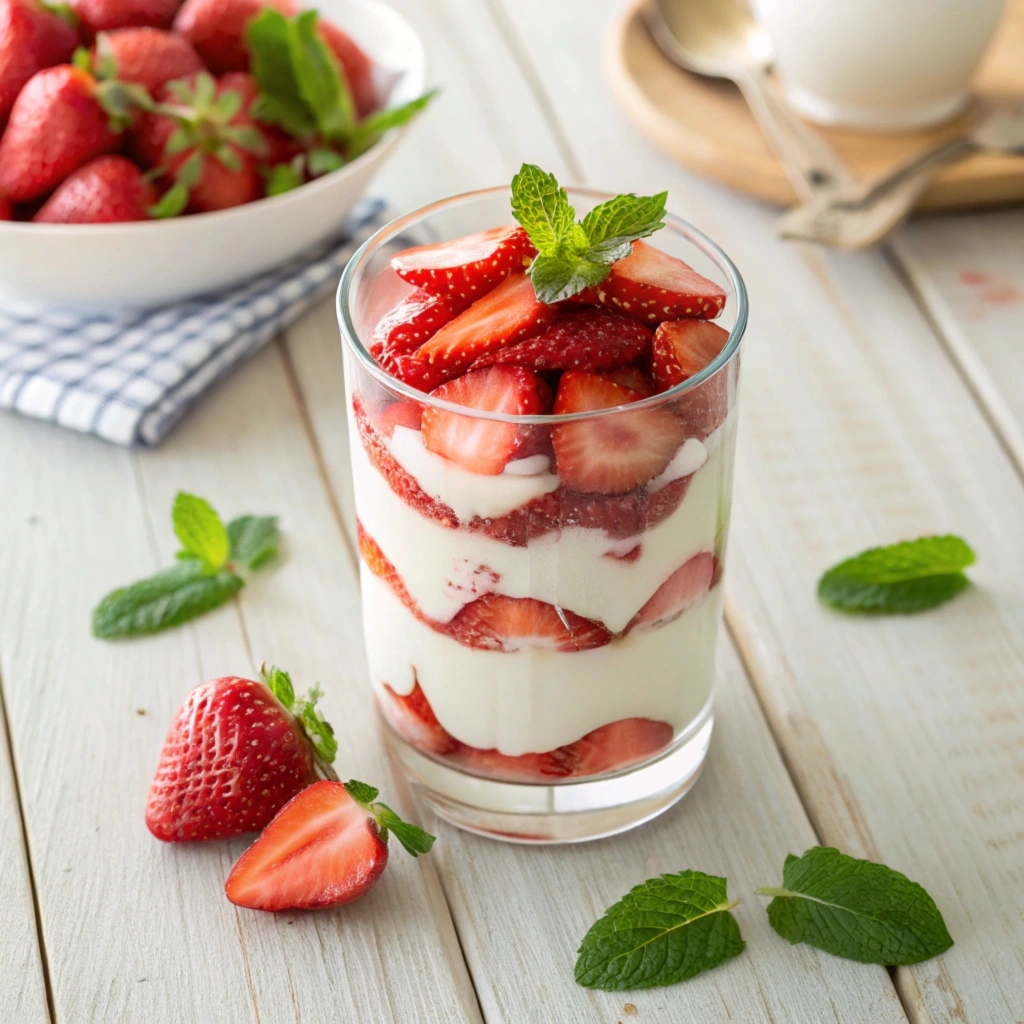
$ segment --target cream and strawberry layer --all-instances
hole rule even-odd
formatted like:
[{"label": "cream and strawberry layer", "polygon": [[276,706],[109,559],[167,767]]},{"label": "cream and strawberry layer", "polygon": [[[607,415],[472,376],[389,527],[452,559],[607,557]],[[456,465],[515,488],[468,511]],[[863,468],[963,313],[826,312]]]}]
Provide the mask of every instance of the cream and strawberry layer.
[{"label": "cream and strawberry layer", "polygon": [[[721,587],[706,588],[672,620],[631,627],[641,610],[678,569],[703,552],[708,566],[724,531],[735,434],[735,413],[731,413],[709,437],[685,441],[663,473],[646,486],[649,495],[688,477],[684,495],[670,514],[634,537],[614,537],[600,528],[565,526],[532,538],[523,546],[511,546],[481,532],[446,526],[401,500],[366,454],[353,421],[351,445],[358,515],[363,526],[395,570],[417,611],[411,611],[386,581],[363,567],[364,624],[371,677],[379,691],[408,696],[418,683],[442,729],[462,744],[512,757],[571,745],[596,729],[627,718],[669,723],[677,734],[694,720],[711,696]],[[419,431],[397,425],[386,442],[391,455],[426,493],[451,509],[461,522],[499,518],[558,488],[559,478],[547,455],[511,462],[500,476],[474,474],[424,448]],[[486,650],[465,645],[442,631],[465,605],[489,593],[539,600],[602,624],[613,636],[611,642],[588,650],[564,650],[526,644],[514,649]]]}]

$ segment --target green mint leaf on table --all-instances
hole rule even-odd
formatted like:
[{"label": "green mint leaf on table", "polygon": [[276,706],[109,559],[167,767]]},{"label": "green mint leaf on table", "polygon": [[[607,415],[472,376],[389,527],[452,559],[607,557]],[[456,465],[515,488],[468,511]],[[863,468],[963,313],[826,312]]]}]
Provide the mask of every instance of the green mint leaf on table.
[{"label": "green mint leaf on table", "polygon": [[219,516],[205,499],[180,491],[175,498],[172,511],[174,530],[185,551],[199,559],[210,574],[223,567],[227,561],[230,549],[230,541],[227,530]]},{"label": "green mint leaf on table", "polygon": [[617,991],[662,986],[684,981],[739,954],[745,946],[736,921],[730,911],[739,902],[728,900],[726,879],[696,871],[684,871],[677,874],[666,874],[638,885],[591,927],[580,946],[574,979],[584,987]]},{"label": "green mint leaf on table", "polygon": [[876,863],[847,856],[832,848],[814,847],[801,857],[787,856],[783,870],[783,888],[757,888],[757,894],[774,897],[766,910],[773,929],[792,943],[804,942],[846,959],[891,966],[915,964],[940,954],[954,945],[938,909],[926,890],[899,872]]},{"label": "green mint leaf on table", "polygon": [[379,792],[378,788],[356,780],[351,780],[343,784],[346,790],[355,801],[373,814],[380,828],[382,838],[387,841],[389,832],[393,833],[408,853],[415,857],[422,853],[429,853],[436,838],[414,824],[405,821],[387,805],[381,802],[375,802]]},{"label": "green mint leaf on table", "polygon": [[976,560],[973,550],[959,537],[948,535],[929,537],[868,550],[829,569],[818,582],[818,596],[822,602],[840,610],[880,614],[891,613],[914,613],[932,608],[947,601],[969,585],[969,580],[962,571]]},{"label": "green mint leaf on table", "polygon": [[249,570],[256,570],[277,555],[278,545],[277,516],[256,516],[246,515],[233,520],[226,526],[230,547],[230,560]]},{"label": "green mint leaf on table", "polygon": [[663,226],[667,193],[646,197],[625,193],[598,205],[578,223],[565,189],[560,187],[555,177],[534,165],[524,164],[512,181],[512,210],[516,219],[527,232],[538,253],[529,270],[537,298],[546,304],[561,301],[604,280],[614,262],[628,255],[636,239],[648,236]]},{"label": "green mint leaf on table", "polygon": [[109,639],[150,634],[181,623],[221,606],[241,589],[244,581],[232,572],[222,569],[209,574],[198,559],[190,558],[149,578],[116,590],[105,596],[93,613],[92,628],[96,638]]},{"label": "green mint leaf on table", "polygon": [[325,720],[316,705],[322,694],[318,684],[314,685],[306,695],[297,697],[289,674],[276,666],[264,666],[261,670],[261,678],[281,704],[297,718],[307,738],[321,762],[328,765],[334,761],[338,747],[331,724]]}]

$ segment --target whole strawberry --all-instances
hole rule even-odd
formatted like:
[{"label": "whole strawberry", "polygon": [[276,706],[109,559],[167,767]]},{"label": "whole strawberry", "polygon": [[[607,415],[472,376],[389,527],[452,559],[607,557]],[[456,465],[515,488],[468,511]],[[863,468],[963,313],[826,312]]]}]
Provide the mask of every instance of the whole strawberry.
[{"label": "whole strawberry", "polygon": [[59,65],[36,73],[23,88],[13,107],[7,127],[0,140],[0,190],[13,202],[25,202],[45,195],[76,169],[95,157],[117,148],[123,128],[131,122],[131,103],[149,99],[139,87],[115,81],[99,83],[91,73],[76,65]]},{"label": "whole strawberry", "polygon": [[37,0],[0,0],[0,125],[5,120],[23,86],[37,71],[69,60],[78,43],[78,36],[74,15],[62,8],[52,8]]},{"label": "whole strawberry", "polygon": [[91,39],[97,32],[118,28],[148,26],[168,29],[182,0],[70,0],[71,6],[80,19],[84,33]]},{"label": "whole strawberry", "polygon": [[13,220],[13,211],[10,203],[4,196],[0,195],[0,221],[8,221]]},{"label": "whole strawberry", "polygon": [[169,842],[220,838],[261,830],[290,799],[316,780],[318,764],[327,775],[337,748],[332,729],[315,707],[320,692],[315,686],[306,697],[296,698],[289,675],[276,667],[263,672],[263,682],[227,676],[200,685],[190,692],[171,724],[149,793],[145,823],[156,838]]},{"label": "whole strawberry", "polygon": [[191,42],[210,70],[217,74],[238,70],[248,70],[250,62],[244,39],[247,23],[265,7],[271,7],[286,15],[295,14],[297,7],[293,0],[185,0],[174,20],[173,29]]},{"label": "whole strawberry", "polygon": [[174,33],[153,27],[129,27],[102,33],[97,37],[93,63],[102,66],[102,61],[109,61],[109,77],[115,77],[121,81],[137,83],[151,92],[170,80],[189,77],[203,70],[203,63],[189,41]]},{"label": "whole strawberry", "polygon": [[153,185],[144,178],[141,170],[128,159],[117,155],[106,155],[97,158],[77,170],[64,180],[33,218],[36,223],[112,223],[145,220],[150,218],[157,198]]}]

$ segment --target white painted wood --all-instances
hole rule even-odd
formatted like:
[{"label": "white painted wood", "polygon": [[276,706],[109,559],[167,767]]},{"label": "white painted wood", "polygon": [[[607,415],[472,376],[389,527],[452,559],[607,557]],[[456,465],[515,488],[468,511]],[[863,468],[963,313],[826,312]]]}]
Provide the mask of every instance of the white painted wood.
[{"label": "white painted wood", "polygon": [[[434,869],[397,852],[385,878],[369,897],[344,911],[270,916],[235,909],[223,898],[222,883],[246,841],[180,846],[161,845],[144,829],[144,797],[168,721],[188,689],[200,679],[223,673],[252,673],[262,657],[279,660],[302,682],[324,681],[326,710],[339,727],[342,772],[391,786],[376,736],[363,671],[352,565],[311,458],[277,349],[270,349],[241,371],[157,452],[131,455],[91,440],[9,417],[0,421],[0,476],[19,484],[1,510],[0,532],[20,542],[0,547],[0,650],[58,1021],[169,1020],[188,1022],[398,1020],[479,1021],[475,999]],[[100,643],[88,637],[89,610],[103,591],[169,562],[175,549],[169,519],[170,499],[180,486],[207,494],[224,512],[280,511],[286,533],[284,564],[253,579],[240,602],[187,627],[141,642]],[[15,528],[35,514],[34,532]]]},{"label": "white painted wood", "polygon": [[[39,948],[35,913],[15,779],[7,743],[6,731],[0,718],[0,905],[3,909],[0,918],[0,962],[5,966],[0,973],[0,1005],[11,1020],[31,1024],[43,1024],[49,1020],[42,963]],[[32,525],[25,520],[23,526]]]},{"label": "white painted wood", "polygon": [[889,244],[934,321],[951,354],[1013,458],[1024,473],[1024,245],[1024,210],[1006,210],[994,213],[914,220]]}]

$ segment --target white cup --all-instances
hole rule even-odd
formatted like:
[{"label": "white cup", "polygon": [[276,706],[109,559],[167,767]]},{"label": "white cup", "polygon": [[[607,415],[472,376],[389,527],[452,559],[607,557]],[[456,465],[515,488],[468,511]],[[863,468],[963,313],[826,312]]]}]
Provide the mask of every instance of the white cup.
[{"label": "white cup", "polygon": [[968,101],[970,81],[994,32],[1007,0],[751,0],[756,16],[773,41],[777,65],[787,99],[800,114],[820,124],[874,130],[899,130],[925,127],[946,121],[961,111]]}]

